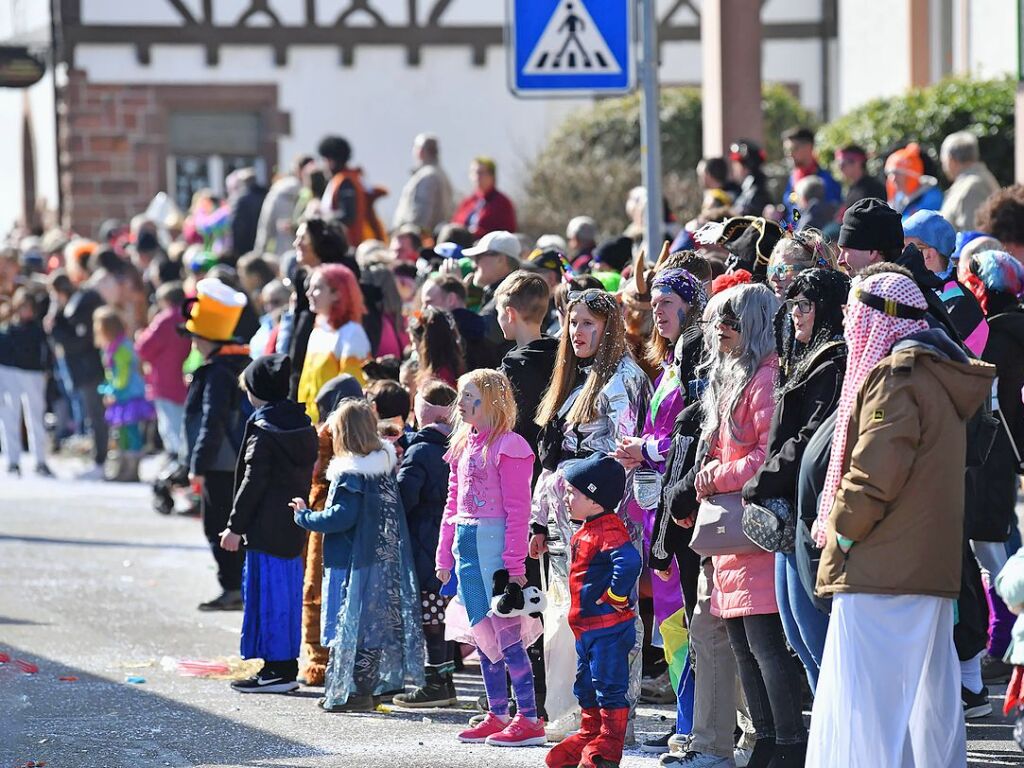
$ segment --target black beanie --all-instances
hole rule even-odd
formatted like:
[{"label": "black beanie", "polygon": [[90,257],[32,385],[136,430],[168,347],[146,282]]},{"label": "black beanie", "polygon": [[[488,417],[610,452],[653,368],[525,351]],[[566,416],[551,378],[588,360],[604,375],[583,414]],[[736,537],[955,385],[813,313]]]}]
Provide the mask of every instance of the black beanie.
[{"label": "black beanie", "polygon": [[845,212],[838,240],[838,247],[867,251],[894,252],[899,253],[904,247],[904,234],[901,215],[879,198],[863,198],[851,205]]},{"label": "black beanie", "polygon": [[316,397],[316,403],[321,422],[325,421],[328,415],[334,411],[342,400],[349,399],[355,399],[360,400],[364,398],[364,392],[358,380],[350,374],[340,374],[324,384],[319,391]]},{"label": "black beanie", "polygon": [[621,236],[620,237],[607,240],[598,245],[594,252],[593,258],[594,262],[601,263],[619,273],[632,261],[633,255],[632,250],[633,242],[629,237]]},{"label": "black beanie", "polygon": [[272,354],[257,358],[247,366],[243,374],[244,379],[247,390],[256,398],[268,402],[274,402],[288,399],[291,372],[292,368],[290,358],[283,354]]},{"label": "black beanie", "polygon": [[573,463],[564,472],[564,480],[607,511],[616,509],[624,497],[626,481],[624,469],[619,462],[600,452],[580,461]]}]

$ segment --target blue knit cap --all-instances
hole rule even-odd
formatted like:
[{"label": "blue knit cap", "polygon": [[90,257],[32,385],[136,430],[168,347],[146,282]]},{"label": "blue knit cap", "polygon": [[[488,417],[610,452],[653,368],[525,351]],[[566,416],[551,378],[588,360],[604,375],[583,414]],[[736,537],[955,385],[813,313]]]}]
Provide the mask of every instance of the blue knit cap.
[{"label": "blue knit cap", "polygon": [[606,510],[615,510],[624,497],[625,491],[625,471],[619,462],[608,456],[598,452],[585,459],[571,464],[563,473],[565,481]]}]

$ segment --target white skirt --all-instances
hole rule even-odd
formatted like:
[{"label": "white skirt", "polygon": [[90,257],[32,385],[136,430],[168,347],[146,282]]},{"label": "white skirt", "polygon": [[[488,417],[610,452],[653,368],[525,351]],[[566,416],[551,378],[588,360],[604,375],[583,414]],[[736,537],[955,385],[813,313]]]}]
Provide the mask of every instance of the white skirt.
[{"label": "white skirt", "polygon": [[960,669],[952,638],[954,600],[925,596],[887,596],[863,594],[838,594],[834,599],[812,715],[806,768],[963,768],[966,764],[965,727],[960,692]]}]

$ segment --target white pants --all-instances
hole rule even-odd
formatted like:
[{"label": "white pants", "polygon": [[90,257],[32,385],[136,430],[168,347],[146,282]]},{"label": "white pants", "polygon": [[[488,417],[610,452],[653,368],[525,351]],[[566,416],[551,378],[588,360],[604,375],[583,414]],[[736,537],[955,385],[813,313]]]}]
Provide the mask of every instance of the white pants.
[{"label": "white pants", "polygon": [[860,594],[838,594],[834,599],[812,715],[806,768],[963,768],[966,764],[965,727],[960,692],[960,669],[953,641],[953,600],[926,596],[887,596]]},{"label": "white pants", "polygon": [[21,451],[21,417],[23,411],[30,446],[38,467],[46,463],[45,399],[45,374],[41,371],[30,371],[8,366],[0,366],[0,427],[2,431],[2,443],[9,467],[19,466]]}]

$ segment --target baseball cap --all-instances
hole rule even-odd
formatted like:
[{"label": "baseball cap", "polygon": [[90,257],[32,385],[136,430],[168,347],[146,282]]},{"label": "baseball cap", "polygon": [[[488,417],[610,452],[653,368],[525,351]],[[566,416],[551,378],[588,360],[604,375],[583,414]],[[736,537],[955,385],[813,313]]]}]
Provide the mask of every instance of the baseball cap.
[{"label": "baseball cap", "polygon": [[543,249],[537,248],[531,254],[525,268],[544,269],[554,271],[560,274],[564,271],[562,258],[564,258],[561,252],[555,249]]},{"label": "baseball cap", "polygon": [[913,237],[935,249],[944,257],[950,257],[956,248],[956,233],[954,227],[941,216],[936,210],[919,210],[907,218],[903,224],[905,238]]},{"label": "baseball cap", "polygon": [[510,258],[518,260],[522,251],[519,239],[513,234],[507,231],[499,230],[484,235],[476,245],[463,251],[463,255],[475,258],[487,253],[496,253],[505,255]]}]

